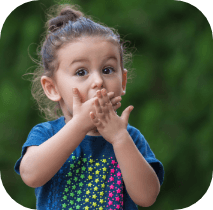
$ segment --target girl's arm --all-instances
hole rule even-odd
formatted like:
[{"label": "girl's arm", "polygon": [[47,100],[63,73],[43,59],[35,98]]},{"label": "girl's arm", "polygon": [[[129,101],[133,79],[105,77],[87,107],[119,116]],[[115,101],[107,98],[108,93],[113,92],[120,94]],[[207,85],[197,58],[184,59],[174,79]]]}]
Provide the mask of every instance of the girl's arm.
[{"label": "girl's arm", "polygon": [[143,207],[147,207],[152,205],[155,201],[159,193],[160,189],[160,184],[157,176],[155,172],[151,166],[147,162],[137,148],[127,130],[123,130],[125,131],[119,133],[114,140],[113,147],[117,161],[118,161],[122,174],[125,185],[128,193],[134,202],[138,205]]},{"label": "girl's arm", "polygon": [[23,181],[29,186],[35,188],[43,185],[51,179],[59,170],[68,158],[81,142],[84,138],[87,132],[87,131],[82,129],[81,123],[79,123],[79,119],[73,117],[61,130],[45,142],[38,146],[34,146],[28,147],[27,151],[23,157],[20,166],[20,174]]}]

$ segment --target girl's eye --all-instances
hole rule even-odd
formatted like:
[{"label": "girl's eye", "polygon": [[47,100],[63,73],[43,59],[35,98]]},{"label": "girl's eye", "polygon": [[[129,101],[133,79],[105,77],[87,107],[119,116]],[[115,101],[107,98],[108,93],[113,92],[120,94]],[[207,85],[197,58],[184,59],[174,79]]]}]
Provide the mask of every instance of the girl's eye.
[{"label": "girl's eye", "polygon": [[[88,74],[87,70],[83,69],[81,69],[77,71],[76,74],[76,75],[81,77],[87,75]],[[103,69],[103,73],[106,74],[111,74],[116,71],[111,67],[107,67]]]},{"label": "girl's eye", "polygon": [[110,74],[115,71],[112,67],[107,67],[103,69],[103,73],[106,74]]},{"label": "girl's eye", "polygon": [[75,73],[77,74],[75,75],[80,76],[84,76],[88,74],[89,73],[85,70],[83,69],[81,69]]}]

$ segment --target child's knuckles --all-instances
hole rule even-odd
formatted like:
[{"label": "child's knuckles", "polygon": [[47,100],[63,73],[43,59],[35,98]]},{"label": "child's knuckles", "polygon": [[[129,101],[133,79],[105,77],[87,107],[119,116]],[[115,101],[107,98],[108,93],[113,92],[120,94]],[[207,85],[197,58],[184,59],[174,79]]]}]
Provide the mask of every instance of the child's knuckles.
[{"label": "child's knuckles", "polygon": [[119,96],[117,97],[115,97],[112,101],[111,99],[112,104],[116,104],[121,101],[121,97]]},{"label": "child's knuckles", "polygon": [[118,103],[113,107],[114,109],[115,110],[121,107],[121,103]]},{"label": "child's knuckles", "polygon": [[[113,109],[114,106],[112,104],[108,104],[108,109]],[[115,106],[117,109],[118,104],[116,104]]]},{"label": "child's knuckles", "polygon": [[111,100],[107,97],[105,97],[105,103],[109,103],[110,101]]},{"label": "child's knuckles", "polygon": [[120,101],[117,99],[115,99],[112,101],[110,102],[114,105],[118,105],[116,104]]},{"label": "child's knuckles", "polygon": [[108,98],[108,99],[111,103],[115,103],[116,102],[116,98],[111,98],[113,99]]},{"label": "child's knuckles", "polygon": [[117,96],[116,99],[117,102],[119,102],[123,99],[119,96]]},{"label": "child's knuckles", "polygon": [[96,125],[99,125],[100,121],[99,123],[99,119],[96,118],[94,121]]},{"label": "child's knuckles", "polygon": [[110,99],[113,98],[114,98],[114,92],[111,92],[107,93],[107,94]]},{"label": "child's knuckles", "polygon": [[113,104],[111,101],[111,103],[113,107],[117,107],[117,106],[119,102],[115,101],[114,102]]}]

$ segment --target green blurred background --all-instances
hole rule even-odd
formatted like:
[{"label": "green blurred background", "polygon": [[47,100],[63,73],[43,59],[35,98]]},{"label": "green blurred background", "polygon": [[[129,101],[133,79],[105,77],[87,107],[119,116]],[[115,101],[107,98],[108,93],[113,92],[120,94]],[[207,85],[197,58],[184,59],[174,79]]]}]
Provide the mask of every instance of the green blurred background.
[{"label": "green blurred background", "polygon": [[[80,5],[84,13],[109,26],[116,28],[123,38],[130,41],[129,49],[133,54],[132,64],[128,69],[134,69],[134,77],[127,85],[126,95],[122,98],[122,106],[118,111],[119,115],[129,105],[133,105],[134,109],[130,116],[129,123],[139,129],[145,137],[158,159],[163,163],[165,170],[165,180],[161,188],[161,192],[153,206],[146,208],[152,210],[170,210],[188,207],[200,199],[206,192],[210,184],[212,173],[213,124],[213,59],[212,34],[210,26],[204,15],[195,7],[187,3],[170,0],[128,0],[72,0],[74,4]],[[36,50],[41,40],[41,35],[44,31],[45,11],[56,2],[52,0],[44,0],[26,3],[14,10],[7,19],[1,32],[0,49],[0,62],[1,66],[0,89],[0,131],[1,135],[0,144],[0,167],[3,184],[9,195],[16,201],[26,207],[35,209],[35,202],[34,189],[25,185],[13,169],[15,163],[21,154],[21,149],[29,132],[34,125],[45,121],[38,111],[30,91],[30,82],[22,78],[23,74],[34,70],[36,66],[29,57],[28,53],[37,60]]]}]

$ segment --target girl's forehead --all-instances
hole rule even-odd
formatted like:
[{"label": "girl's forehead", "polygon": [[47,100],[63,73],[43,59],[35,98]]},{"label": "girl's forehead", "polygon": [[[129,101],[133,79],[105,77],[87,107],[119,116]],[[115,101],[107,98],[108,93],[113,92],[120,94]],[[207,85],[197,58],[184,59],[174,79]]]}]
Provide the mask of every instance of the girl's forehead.
[{"label": "girl's forehead", "polygon": [[72,42],[65,44],[59,51],[59,59],[68,58],[78,57],[82,57],[86,56],[89,57],[93,55],[94,54],[99,57],[113,55],[119,59],[119,49],[117,44],[113,42],[113,40],[100,37],[81,37]]}]

